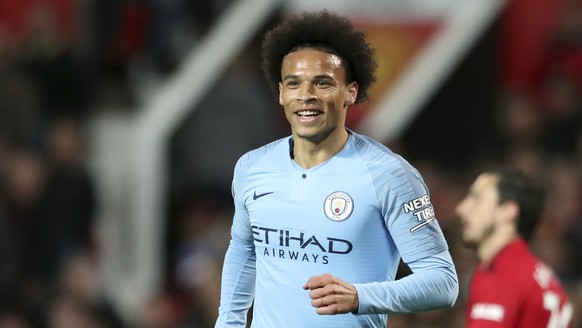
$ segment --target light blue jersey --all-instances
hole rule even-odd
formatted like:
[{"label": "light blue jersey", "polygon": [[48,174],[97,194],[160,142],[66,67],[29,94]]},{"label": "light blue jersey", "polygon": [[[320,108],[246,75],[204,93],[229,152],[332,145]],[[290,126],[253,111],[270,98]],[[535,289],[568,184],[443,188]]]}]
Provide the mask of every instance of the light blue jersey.
[{"label": "light blue jersey", "polygon": [[[431,308],[455,299],[458,291],[457,279],[445,239],[435,217],[428,191],[419,173],[402,158],[374,140],[350,131],[350,136],[344,148],[329,160],[307,171],[294,162],[290,154],[292,137],[284,138],[245,154],[236,165],[233,182],[235,209],[231,241],[224,265],[219,318],[215,327],[245,327],[247,311],[254,300],[252,326],[257,328],[288,327],[386,327],[387,313],[419,311]],[[329,273],[356,286],[360,302],[358,314],[318,315],[311,305],[308,291],[301,289],[309,277]],[[415,274],[394,283],[400,258],[410,264]],[[417,270],[431,274],[416,274]]]}]

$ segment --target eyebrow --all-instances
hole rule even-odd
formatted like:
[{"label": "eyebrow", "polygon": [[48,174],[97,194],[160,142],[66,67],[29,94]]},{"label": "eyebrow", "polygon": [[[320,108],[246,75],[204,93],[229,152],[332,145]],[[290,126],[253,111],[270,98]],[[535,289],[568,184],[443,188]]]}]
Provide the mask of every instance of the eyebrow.
[{"label": "eyebrow", "polygon": [[298,78],[298,75],[286,75],[283,79],[283,81],[286,80],[290,79],[294,79]]},{"label": "eyebrow", "polygon": [[[325,74],[321,74],[313,77],[314,80],[323,79],[328,79],[333,80],[333,78],[331,75]],[[294,79],[299,78],[299,75],[289,74],[284,77],[283,80]]]}]

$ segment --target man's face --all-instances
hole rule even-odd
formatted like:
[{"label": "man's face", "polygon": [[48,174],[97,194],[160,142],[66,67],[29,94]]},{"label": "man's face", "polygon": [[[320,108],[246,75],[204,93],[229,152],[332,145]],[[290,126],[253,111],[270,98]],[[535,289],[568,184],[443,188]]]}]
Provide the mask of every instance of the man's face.
[{"label": "man's face", "polygon": [[484,242],[494,233],[500,214],[499,196],[497,188],[498,179],[497,176],[490,174],[481,174],[474,182],[465,198],[457,205],[456,212],[459,216],[462,227],[462,238],[464,243],[470,247],[475,248]]},{"label": "man's face", "polygon": [[333,132],[345,128],[345,121],[348,106],[355,102],[357,94],[357,84],[354,82],[346,84],[345,64],[341,58],[335,55],[311,49],[305,49],[290,53],[283,59],[281,72],[283,81],[279,84],[279,102],[284,108],[286,117],[290,124],[293,133],[296,138],[303,138],[315,143],[319,143],[326,139]]}]

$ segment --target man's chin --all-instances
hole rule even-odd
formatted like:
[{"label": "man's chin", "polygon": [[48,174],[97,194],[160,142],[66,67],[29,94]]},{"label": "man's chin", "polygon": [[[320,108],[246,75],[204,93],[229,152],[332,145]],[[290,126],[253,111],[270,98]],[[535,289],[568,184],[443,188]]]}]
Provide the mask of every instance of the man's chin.
[{"label": "man's chin", "polygon": [[476,241],[468,239],[468,238],[463,237],[462,239],[462,243],[465,247],[470,249],[475,250],[478,248],[478,244]]},{"label": "man's chin", "polygon": [[319,144],[329,136],[329,133],[322,133],[322,131],[308,131],[307,129],[303,129],[303,130],[297,132],[298,137],[300,138],[316,144]]}]

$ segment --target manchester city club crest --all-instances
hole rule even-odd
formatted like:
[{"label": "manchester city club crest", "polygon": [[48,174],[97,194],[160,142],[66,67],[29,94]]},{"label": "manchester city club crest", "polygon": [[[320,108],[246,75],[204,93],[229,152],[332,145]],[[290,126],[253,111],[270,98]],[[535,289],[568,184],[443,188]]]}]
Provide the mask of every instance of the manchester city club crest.
[{"label": "manchester city club crest", "polygon": [[343,221],[349,218],[353,211],[353,199],[347,193],[338,191],[333,193],[326,197],[324,204],[324,213],[330,220],[338,222]]}]

